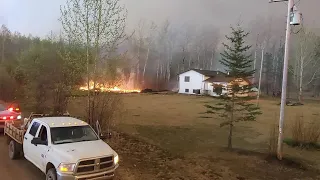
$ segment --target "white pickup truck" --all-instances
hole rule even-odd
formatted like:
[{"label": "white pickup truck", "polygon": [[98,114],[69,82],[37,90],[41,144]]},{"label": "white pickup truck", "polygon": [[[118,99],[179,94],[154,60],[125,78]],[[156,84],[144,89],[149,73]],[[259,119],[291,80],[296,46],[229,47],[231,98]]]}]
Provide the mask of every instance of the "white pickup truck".
[{"label": "white pickup truck", "polygon": [[9,152],[10,159],[15,159],[23,155],[29,161],[40,169],[46,176],[46,180],[87,180],[92,179],[96,180],[105,179],[113,179],[115,171],[118,166],[119,157],[117,153],[97,135],[91,126],[84,122],[75,118],[69,117],[42,117],[33,119],[27,124],[31,124],[25,128],[16,122],[10,121],[6,122],[5,125],[4,131],[8,138]]}]

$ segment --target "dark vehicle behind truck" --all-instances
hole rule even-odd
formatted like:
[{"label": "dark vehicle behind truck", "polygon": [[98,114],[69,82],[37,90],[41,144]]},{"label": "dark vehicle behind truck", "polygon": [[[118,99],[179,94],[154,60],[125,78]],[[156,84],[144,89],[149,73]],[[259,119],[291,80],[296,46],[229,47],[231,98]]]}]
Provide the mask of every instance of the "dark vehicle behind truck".
[{"label": "dark vehicle behind truck", "polygon": [[21,116],[21,111],[19,105],[15,103],[5,104],[7,103],[0,103],[0,129],[2,130],[4,128],[6,120],[7,121],[20,121],[22,117]]}]

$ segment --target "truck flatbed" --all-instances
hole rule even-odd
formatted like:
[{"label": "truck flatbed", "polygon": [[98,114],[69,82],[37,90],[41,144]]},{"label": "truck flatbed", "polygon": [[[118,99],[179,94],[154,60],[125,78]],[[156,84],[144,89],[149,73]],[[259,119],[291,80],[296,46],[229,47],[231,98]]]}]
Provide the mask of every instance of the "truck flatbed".
[{"label": "truck flatbed", "polygon": [[20,121],[16,121],[10,122],[12,121],[6,121],[5,123],[4,134],[8,136],[17,142],[17,143],[22,144],[23,142],[24,135],[26,131],[23,129],[21,129],[21,127],[23,123]]},{"label": "truck flatbed", "polygon": [[29,117],[30,118],[25,118],[25,120],[15,121],[7,121],[5,122],[4,131],[4,135],[7,135],[10,140],[10,138],[12,139],[22,146],[23,142],[24,135],[30,122],[31,122],[33,118],[40,117],[48,116],[47,114],[43,114],[31,113]]}]

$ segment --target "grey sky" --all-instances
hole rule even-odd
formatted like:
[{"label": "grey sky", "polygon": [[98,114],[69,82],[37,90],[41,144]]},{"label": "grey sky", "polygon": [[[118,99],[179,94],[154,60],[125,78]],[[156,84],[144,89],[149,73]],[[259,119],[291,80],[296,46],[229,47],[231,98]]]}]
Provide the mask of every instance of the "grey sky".
[{"label": "grey sky", "polygon": [[[240,19],[246,24],[250,21],[262,17],[267,18],[272,16],[279,19],[283,18],[284,23],[287,8],[285,3],[279,3],[269,4],[267,0],[121,0],[125,5],[129,12],[128,19],[128,28],[134,28],[140,19],[152,20],[159,23],[168,18],[172,22],[181,24],[186,23],[197,25],[214,25],[222,29],[226,28],[231,24],[235,24]],[[60,28],[60,24],[57,19],[59,18],[60,14],[59,6],[65,2],[65,0],[0,0],[0,24],[5,24],[13,31],[18,31],[24,34],[30,34],[44,37],[52,30],[57,33]],[[319,8],[320,6],[320,0],[301,0],[298,7],[304,16],[305,24],[313,28],[320,27],[320,21],[316,18],[320,16]]]}]

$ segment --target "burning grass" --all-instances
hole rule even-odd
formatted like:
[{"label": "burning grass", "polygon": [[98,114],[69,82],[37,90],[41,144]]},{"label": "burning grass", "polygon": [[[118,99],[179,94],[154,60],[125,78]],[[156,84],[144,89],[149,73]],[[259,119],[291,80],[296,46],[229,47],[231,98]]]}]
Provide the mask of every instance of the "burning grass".
[{"label": "burning grass", "polygon": [[141,91],[140,89],[136,89],[127,87],[124,85],[111,86],[103,83],[96,83],[95,86],[93,81],[89,81],[89,87],[88,84],[87,84],[83,86],[79,87],[79,90],[84,91],[88,91],[88,89],[92,90],[95,89],[95,91],[104,92],[108,92],[125,93],[140,93]]}]

